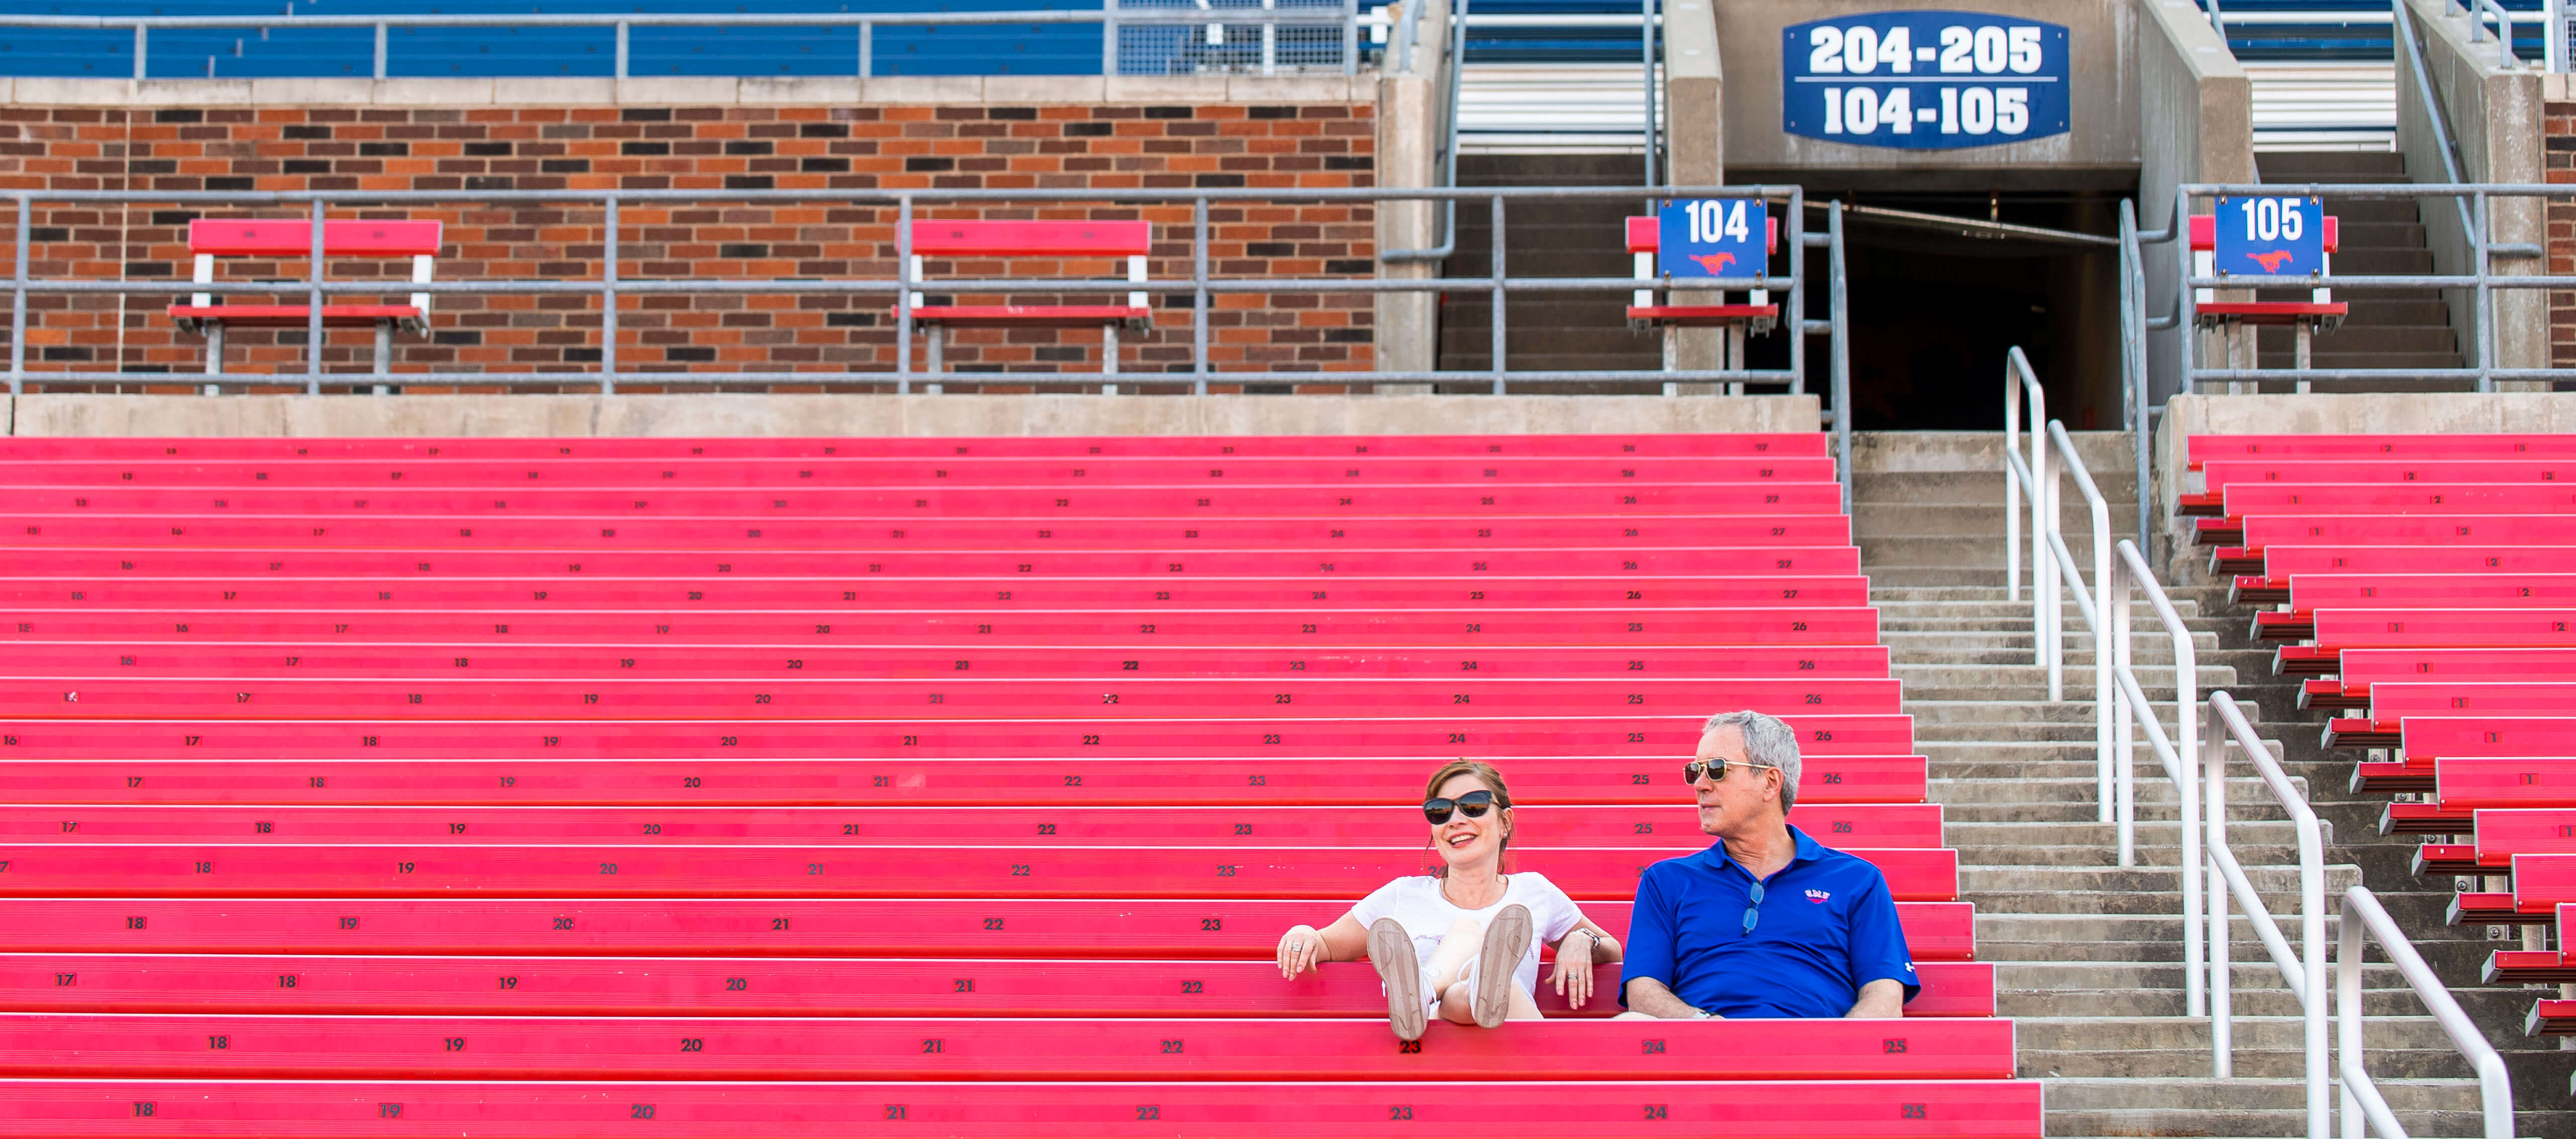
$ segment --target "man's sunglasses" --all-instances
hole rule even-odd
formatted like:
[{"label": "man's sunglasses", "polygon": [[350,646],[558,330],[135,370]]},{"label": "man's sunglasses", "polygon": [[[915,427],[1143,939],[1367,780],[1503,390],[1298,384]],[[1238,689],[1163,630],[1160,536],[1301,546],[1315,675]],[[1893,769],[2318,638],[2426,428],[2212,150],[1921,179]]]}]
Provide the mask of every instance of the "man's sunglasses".
[{"label": "man's sunglasses", "polygon": [[1483,818],[1494,804],[1494,794],[1488,790],[1476,790],[1454,798],[1432,798],[1423,803],[1422,808],[1426,819],[1433,825],[1443,825],[1451,819],[1453,811],[1462,812],[1469,818]]},{"label": "man's sunglasses", "polygon": [[[1705,773],[1712,781],[1723,782],[1730,767],[1729,761],[1721,757],[1705,764],[1695,760],[1685,764],[1684,770],[1687,784],[1696,784]],[[1780,770],[1776,765],[1755,764],[1748,761],[1741,765],[1750,768],[1765,768]]]}]

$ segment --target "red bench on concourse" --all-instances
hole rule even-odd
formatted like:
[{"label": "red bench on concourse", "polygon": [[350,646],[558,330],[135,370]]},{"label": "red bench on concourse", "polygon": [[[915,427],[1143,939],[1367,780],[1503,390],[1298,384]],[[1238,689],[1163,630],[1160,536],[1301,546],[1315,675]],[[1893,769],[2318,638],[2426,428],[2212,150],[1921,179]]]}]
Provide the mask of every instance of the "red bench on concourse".
[{"label": "red bench on concourse", "polygon": [[2276,649],[2275,675],[2320,675],[2337,671],[2341,652],[2355,648],[2544,648],[2570,645],[2569,622],[2576,621],[2576,608],[2489,609],[2429,608],[2333,608],[2311,611],[2313,644]]},{"label": "red bench on concourse", "polygon": [[1615,716],[1631,708],[1767,707],[1813,714],[1897,714],[1903,707],[1899,681],[1891,679],[1640,679],[1554,680],[1345,678],[1041,680],[1029,679],[635,679],[531,680],[500,686],[483,679],[198,679],[79,676],[41,679],[0,677],[0,718],[118,719],[151,716],[238,719],[381,717],[386,723],[446,719],[674,720],[897,720],[909,723],[1027,717],[1086,721],[1097,731],[1152,718],[1197,719],[1258,716],[1287,720],[1447,716],[1466,705],[1491,714],[1526,716]]},{"label": "red bench on concourse", "polygon": [[[1385,1023],[1374,1019],[1024,1018],[1007,1023],[897,1017],[418,1017],[0,1013],[0,1070],[21,1078],[197,1078],[834,1080],[1003,1079],[1115,1081],[1492,1079],[1656,1081],[1698,1079],[2010,1079],[2015,1067],[2013,1024],[1995,1019],[1780,1020],[1763,1023],[1764,1047],[1743,1049],[1740,1031],[1717,1025],[1524,1023],[1509,1035],[1442,1023],[1414,1050],[1389,1050]],[[173,1055],[172,1041],[224,1038],[229,1046]],[[1883,1042],[1901,1030],[1908,1046],[1892,1054]]]},{"label": "red bench on concourse", "polygon": [[[113,898],[0,898],[0,951],[23,953],[526,955],[1018,958],[1169,958],[1274,961],[1280,930],[1331,915],[1331,904],[1305,900],[1251,899],[1123,900],[1112,909],[1081,899],[732,900],[432,898]],[[1975,952],[1974,905],[1963,902],[1897,902],[1900,924],[1916,961],[1971,961]],[[1631,918],[1629,901],[1586,902],[1585,914],[1615,936],[1624,936]]]},{"label": "red bench on concourse", "polygon": [[[132,805],[67,812],[58,807],[0,807],[0,842],[47,844],[126,842],[334,843],[412,841],[459,845],[565,842],[665,844],[774,842],[817,845],[1022,843],[1034,848],[1073,846],[1340,847],[1411,849],[1423,835],[1423,818],[1414,806],[1343,807],[1231,806],[1226,809],[1068,806],[959,807],[324,807]],[[1698,851],[1710,845],[1690,802],[1662,804],[1533,806],[1516,814],[1515,840],[1533,847],[1609,847]],[[1791,808],[1790,823],[1831,848],[1942,848],[1943,809],[1939,804],[1801,804]]]},{"label": "red bench on concourse", "polygon": [[[216,285],[215,258],[248,257],[279,261],[281,270],[310,273],[314,224],[309,220],[225,218],[200,218],[189,221],[189,247],[194,263],[193,282],[202,287]],[[436,221],[336,220],[321,222],[323,260],[333,257],[385,260],[409,258],[413,284],[430,284],[441,245],[442,223]],[[312,310],[309,304],[244,305],[220,303],[211,291],[198,291],[189,304],[168,306],[167,313],[183,330],[207,336],[206,375],[223,374],[226,330],[231,327],[308,329]],[[375,329],[374,374],[381,378],[390,371],[391,337],[396,328],[416,334],[426,333],[431,307],[429,292],[411,293],[406,304],[323,304],[321,314],[322,327],[369,327]],[[301,286],[270,284],[259,291],[304,293]]]},{"label": "red bench on concourse", "polygon": [[[849,758],[856,749],[819,747],[805,760],[714,758],[717,748],[672,748],[689,758],[656,757],[656,739],[619,751],[617,742],[558,736],[595,753],[591,758],[559,759],[540,742],[466,759],[464,746],[437,740],[359,761],[346,755],[388,750],[335,743],[301,750],[275,740],[276,726],[223,725],[188,745],[175,729],[154,733],[150,752],[207,754],[175,760],[72,736],[42,750],[15,725],[4,731],[29,751],[57,750],[75,758],[13,757],[0,767],[0,796],[19,804],[455,805],[460,806],[610,805],[757,806],[781,805],[1014,806],[1035,802],[1095,806],[1228,806],[1253,798],[1279,806],[1384,806],[1389,794],[1457,753],[1455,744],[1427,743],[1413,755],[1349,758],[1337,751],[1292,751],[1255,759],[1234,750],[1186,749],[1159,759],[1067,758],[1062,747],[1028,754],[1032,762],[997,763],[980,751],[947,760]],[[1609,749],[1585,747],[1609,733],[1583,732],[1561,740],[1543,729],[1476,746],[1507,770],[1517,804],[1671,804],[1689,801],[1679,762],[1700,736],[1695,719],[1640,733],[1646,740]],[[1806,756],[1799,789],[1802,804],[1922,802],[1928,760],[1908,753]],[[490,734],[472,727],[448,739]]]},{"label": "red bench on concourse", "polygon": [[1035,544],[1061,549],[1165,550],[1166,565],[1184,565],[1201,550],[1300,550],[1378,546],[1521,549],[1602,548],[1637,551],[1660,547],[1849,544],[1849,521],[1838,513],[1800,515],[1652,516],[1610,517],[1588,512],[1563,516],[1433,517],[1110,519],[880,517],[757,519],[758,525],[719,518],[335,517],[321,527],[301,518],[236,518],[217,513],[138,519],[61,515],[25,516],[29,524],[6,532],[6,549],[77,546],[122,548],[128,557],[175,548],[256,546],[311,551],[375,547],[434,557],[469,549],[684,549],[735,553],[747,548],[829,550],[870,557],[902,549],[1027,551]]},{"label": "red bench on concourse", "polygon": [[1858,550],[1844,536],[1829,544],[1752,544],[1657,547],[1480,548],[1440,550],[1322,547],[1203,551],[1144,541],[1133,548],[1061,552],[930,550],[868,550],[864,563],[833,551],[443,550],[429,561],[410,550],[260,549],[17,549],[10,552],[10,569],[28,575],[84,574],[99,579],[132,575],[171,577],[225,575],[294,578],[398,577],[408,579],[529,576],[694,577],[710,574],[738,578],[881,576],[936,579],[1010,576],[1021,580],[1154,577],[1165,581],[1329,572],[1357,576],[1453,577],[1474,574],[1559,578],[1653,576],[1684,578],[1717,572],[1743,574],[1798,572],[1822,577],[1859,575]]},{"label": "red bench on concourse", "polygon": [[0,437],[0,457],[19,459],[186,459],[190,460],[439,458],[444,459],[702,459],[1012,457],[1321,457],[1361,456],[1467,459],[1501,455],[1545,457],[1718,457],[1760,455],[1825,456],[1829,437],[1812,432],[1469,435],[1127,435],[1098,436],[818,437],[363,437]]},{"label": "red bench on concourse", "polygon": [[888,486],[1378,486],[1434,483],[1502,486],[1834,482],[1833,460],[1825,456],[1759,454],[1708,456],[1511,456],[1464,463],[1457,458],[1360,456],[1080,457],[949,458],[848,455],[826,458],[504,459],[398,458],[0,460],[0,485],[144,488],[337,488],[381,490],[391,487],[638,490],[843,489]]},{"label": "red bench on concourse", "polygon": [[1709,646],[1661,648],[1646,657],[1621,648],[1489,646],[1469,650],[1312,648],[1297,649],[1044,646],[1008,649],[804,647],[793,657],[760,646],[484,646],[458,664],[449,647],[406,644],[203,645],[166,642],[11,642],[12,661],[19,667],[71,675],[87,671],[232,675],[241,677],[470,675],[491,679],[557,679],[570,676],[681,676],[732,679],[796,676],[977,677],[1279,676],[1382,677],[1476,674],[1499,678],[1686,677],[1713,679],[1748,677],[1884,678],[1891,671],[1885,646]]},{"label": "red bench on concourse", "polygon": [[[1123,261],[1125,280],[1141,286],[1147,279],[1146,256],[1152,247],[1151,225],[1144,221],[962,220],[917,220],[910,223],[911,276],[915,283],[927,283],[926,261],[932,258],[967,263],[957,271],[989,277],[1000,274],[1002,265],[1013,259],[1070,259]],[[935,378],[944,371],[944,343],[947,328],[1102,328],[1102,372],[1117,374],[1120,330],[1149,331],[1153,325],[1146,295],[1141,289],[1125,293],[1124,304],[1032,305],[930,305],[918,290],[910,297],[909,318],[925,332],[928,370]]]},{"label": "red bench on concourse", "polygon": [[[1273,962],[1235,960],[1121,961],[984,958],[888,959],[737,957],[637,959],[609,957],[396,957],[343,955],[47,954],[0,959],[0,1007],[15,1012],[450,1015],[495,1016],[560,1015],[856,1017],[1366,1017],[1384,1014],[1385,999],[1375,970],[1354,963],[1332,966],[1283,984]],[[1920,994],[1905,1004],[1904,1017],[1991,1017],[1995,1006],[1992,963],[1917,960]],[[1596,998],[1575,1010],[1547,984],[1536,995],[1546,1017],[1606,1018],[1619,1011],[1620,964],[1595,965]]]},{"label": "red bench on concourse", "polygon": [[[1725,341],[1718,367],[1746,369],[1746,334],[1768,333],[1778,324],[1780,307],[1770,301],[1768,289],[1750,289],[1746,302],[1710,304],[1659,304],[1653,288],[1636,290],[1625,314],[1631,330],[1662,329],[1662,351],[1664,371],[1678,370],[1678,345],[1673,330],[1691,327],[1725,328]],[[1657,257],[1660,247],[1660,220],[1652,216],[1632,216],[1625,219],[1626,248],[1634,260],[1634,275],[1639,278],[1658,278]],[[1765,258],[1778,255],[1779,219],[1768,217],[1765,238]],[[1748,266],[1738,277],[1759,277],[1767,275],[1767,266]],[[1741,394],[1742,384],[1728,384],[1730,393]],[[1666,278],[1667,285],[1687,289],[1687,285],[1674,286],[1673,278]]]},{"label": "red bench on concourse", "polygon": [[376,1139],[397,1116],[405,1129],[503,1139],[563,1139],[631,1129],[632,1120],[649,1119],[709,1139],[834,1139],[901,1134],[873,1113],[892,1107],[895,1119],[931,1121],[941,1135],[989,1138],[1042,1135],[1079,1139],[1184,1134],[1219,1139],[1266,1139],[1283,1131],[1392,1139],[1430,1128],[1495,1132],[1513,1136],[1581,1134],[1609,1139],[1658,1139],[1676,1131],[1758,1139],[2034,1139],[2042,1133],[2042,1085],[2038,1080],[1736,1081],[1595,1082],[1495,1081],[1244,1083],[1210,1080],[1157,1083],[1025,1083],[942,1081],[869,1083],[777,1082],[210,1081],[134,1079],[0,1082],[0,1132],[51,1133],[75,1127],[88,1135],[160,1139],[175,1133],[290,1134],[318,1139]]},{"label": "red bench on concourse", "polygon": [[2576,457],[2576,440],[2564,434],[2532,433],[2528,434],[2298,434],[2256,435],[2196,434],[2185,438],[2188,469],[2201,470],[2211,461],[2259,456],[2267,460],[2316,461],[2347,459],[2366,459],[2384,461]]},{"label": "red bench on concourse", "polygon": [[[2316,287],[2307,301],[2216,301],[2214,288],[2198,288],[2194,300],[2194,315],[2200,328],[2219,331],[2222,357],[2229,352],[2235,329],[2262,326],[2288,326],[2294,328],[2294,366],[2303,369],[2310,367],[2312,332],[2332,332],[2348,313],[2348,304],[2333,301],[2330,288]],[[2189,238],[2196,276],[2213,276],[2219,272],[2214,260],[2216,219],[2213,215],[2196,215],[2190,218]],[[2314,280],[2321,281],[2330,275],[2331,258],[2339,246],[2339,219],[2331,214],[2323,218],[2323,261]],[[2282,287],[2298,279],[2252,276],[2242,287]],[[2304,379],[2298,390],[2307,391]]]},{"label": "red bench on concourse", "polygon": [[2398,546],[2335,547],[2313,546],[2270,546],[2259,552],[2259,562],[2253,573],[2236,577],[2231,584],[2231,601],[2240,604],[2272,605],[2289,602],[2292,577],[2303,574],[2468,575],[2491,572],[2552,574],[2576,563],[2576,547],[2550,546],[2486,547]]}]

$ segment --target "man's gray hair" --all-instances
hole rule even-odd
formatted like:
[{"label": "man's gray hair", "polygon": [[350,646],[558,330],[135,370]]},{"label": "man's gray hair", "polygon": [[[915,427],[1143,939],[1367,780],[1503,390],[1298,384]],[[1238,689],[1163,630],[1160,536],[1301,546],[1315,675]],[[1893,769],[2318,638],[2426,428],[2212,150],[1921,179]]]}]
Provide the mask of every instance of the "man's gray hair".
[{"label": "man's gray hair", "polygon": [[1703,734],[1723,728],[1734,728],[1739,731],[1747,759],[1751,764],[1778,768],[1783,774],[1781,801],[1784,812],[1793,806],[1801,772],[1801,754],[1794,731],[1780,719],[1757,711],[1744,710],[1718,714],[1709,718],[1703,729]]}]

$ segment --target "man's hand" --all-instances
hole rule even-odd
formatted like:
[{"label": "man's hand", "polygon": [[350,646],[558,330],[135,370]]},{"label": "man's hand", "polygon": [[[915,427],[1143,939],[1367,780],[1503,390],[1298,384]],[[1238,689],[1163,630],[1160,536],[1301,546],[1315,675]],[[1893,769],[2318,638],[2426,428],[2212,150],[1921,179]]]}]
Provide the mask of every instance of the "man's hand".
[{"label": "man's hand", "polygon": [[1581,1009],[1593,992],[1592,952],[1597,940],[1584,931],[1578,930],[1562,939],[1557,949],[1553,981],[1557,992],[1566,999],[1570,1008]]},{"label": "man's hand", "polygon": [[1846,1019],[1890,1019],[1903,1017],[1904,985],[1900,981],[1882,978],[1868,982],[1860,989],[1857,1001],[1846,1015]]},{"label": "man's hand", "polygon": [[1684,1002],[1662,982],[1649,978],[1636,978],[1627,982],[1626,993],[1628,1006],[1631,1011],[1663,1019],[1692,1019],[1700,1016],[1700,1010]]}]

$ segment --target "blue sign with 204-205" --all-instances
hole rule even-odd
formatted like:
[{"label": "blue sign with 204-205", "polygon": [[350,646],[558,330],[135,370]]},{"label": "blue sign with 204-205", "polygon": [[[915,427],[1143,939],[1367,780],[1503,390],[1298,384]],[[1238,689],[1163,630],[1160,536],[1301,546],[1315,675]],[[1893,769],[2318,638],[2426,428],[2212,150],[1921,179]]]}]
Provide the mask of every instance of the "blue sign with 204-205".
[{"label": "blue sign with 204-205", "polygon": [[1864,146],[1905,149],[1950,149],[2005,144],[2061,134],[2069,130],[2069,53],[2066,27],[2033,20],[1957,11],[1889,11],[1791,25],[1783,30],[1783,128],[1790,134]]}]

